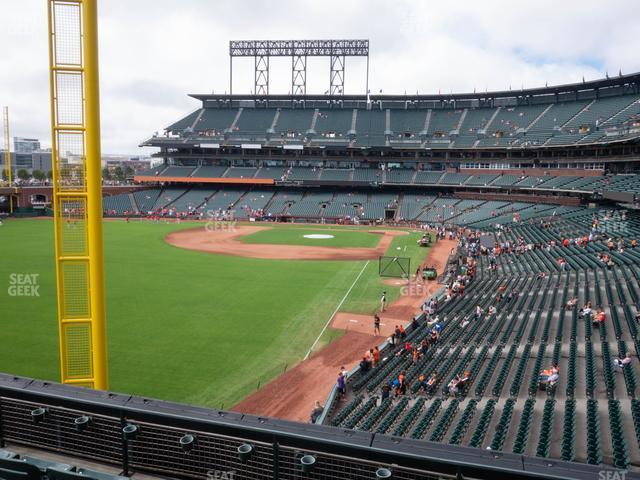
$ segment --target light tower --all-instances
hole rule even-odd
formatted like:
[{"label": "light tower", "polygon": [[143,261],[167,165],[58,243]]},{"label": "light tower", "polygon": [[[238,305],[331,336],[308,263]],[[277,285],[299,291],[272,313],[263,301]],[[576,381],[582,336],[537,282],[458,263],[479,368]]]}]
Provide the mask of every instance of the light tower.
[{"label": "light tower", "polygon": [[258,96],[266,96],[270,94],[269,87],[269,69],[271,57],[291,57],[291,95],[302,96],[307,95],[307,57],[330,57],[329,87],[327,93],[333,95],[344,95],[345,63],[346,57],[366,57],[366,77],[365,92],[368,92],[369,60],[369,40],[363,39],[326,39],[324,40],[242,40],[229,42],[229,56],[230,64],[229,93],[233,94],[233,59],[237,57],[254,57],[254,94]]}]

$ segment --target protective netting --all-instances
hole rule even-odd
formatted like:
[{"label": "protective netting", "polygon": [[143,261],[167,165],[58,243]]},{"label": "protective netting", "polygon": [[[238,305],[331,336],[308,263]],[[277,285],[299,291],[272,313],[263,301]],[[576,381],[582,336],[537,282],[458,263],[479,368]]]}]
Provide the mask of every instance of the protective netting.
[{"label": "protective netting", "polygon": [[408,278],[410,271],[410,258],[406,257],[401,257],[383,256],[379,258],[379,275],[385,277]]},{"label": "protective netting", "polygon": [[92,376],[91,349],[91,328],[90,323],[86,323],[77,323],[65,324],[63,327],[63,335],[66,347],[64,363],[65,375],[68,379],[81,378],[87,378]]}]

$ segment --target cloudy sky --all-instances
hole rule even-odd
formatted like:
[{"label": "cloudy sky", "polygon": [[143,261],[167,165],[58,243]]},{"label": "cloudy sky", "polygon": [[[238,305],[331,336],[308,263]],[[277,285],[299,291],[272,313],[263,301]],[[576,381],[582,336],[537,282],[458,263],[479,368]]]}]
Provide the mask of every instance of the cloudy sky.
[{"label": "cloudy sky", "polygon": [[[370,42],[370,87],[373,93],[429,93],[531,87],[596,79],[606,74],[640,72],[637,38],[640,27],[640,1],[620,0],[612,4],[598,0],[499,0],[444,2],[397,0],[269,0],[234,0],[99,0],[100,65],[103,153],[146,154],[137,145],[144,139],[199,106],[187,93],[224,93],[228,88],[228,40],[243,39],[369,38]],[[10,105],[13,135],[40,138],[46,146],[50,145],[46,0],[0,0],[0,105]],[[365,93],[365,61],[360,59],[347,59],[345,93]],[[308,92],[323,93],[328,87],[328,58],[308,62]],[[252,59],[238,59],[234,61],[234,93],[250,93],[253,84]],[[282,59],[271,61],[271,93],[289,93],[290,60]]]}]

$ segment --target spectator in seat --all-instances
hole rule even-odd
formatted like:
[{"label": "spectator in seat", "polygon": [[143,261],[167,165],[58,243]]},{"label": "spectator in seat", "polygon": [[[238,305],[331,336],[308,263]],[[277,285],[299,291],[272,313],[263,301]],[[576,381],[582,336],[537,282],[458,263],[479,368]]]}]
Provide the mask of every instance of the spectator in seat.
[{"label": "spectator in seat", "polygon": [[551,368],[543,370],[539,375],[539,385],[542,389],[550,386],[554,386],[557,381],[559,377],[559,369],[557,364],[554,364]]},{"label": "spectator in seat", "polygon": [[599,325],[604,323],[606,319],[606,315],[602,309],[598,308],[597,312],[593,315],[592,322],[594,326],[599,326]]},{"label": "spectator in seat", "polygon": [[340,394],[345,395],[346,393],[346,380],[341,371],[338,375],[337,382],[337,387]]},{"label": "spectator in seat", "polygon": [[315,401],[314,407],[310,415],[310,423],[315,423],[322,413],[324,409],[323,408],[319,401]]},{"label": "spectator in seat", "polygon": [[370,369],[370,364],[366,357],[363,357],[361,361],[360,362],[359,366],[362,374],[364,375],[368,373]]},{"label": "spectator in seat", "polygon": [[457,375],[449,382],[448,387],[448,391],[450,395],[455,396],[458,392],[458,388],[457,386],[460,379],[459,375]]},{"label": "spectator in seat", "polygon": [[381,389],[381,401],[383,402],[387,399],[389,398],[391,389],[388,385],[384,385]]},{"label": "spectator in seat", "polygon": [[437,382],[437,375],[436,373],[432,373],[427,381],[425,390],[428,394],[432,393],[434,389]]},{"label": "spectator in seat", "polygon": [[426,392],[426,391],[428,387],[426,376],[424,374],[420,374],[419,378],[418,379],[419,383],[419,387],[418,391],[421,392]]},{"label": "spectator in seat", "polygon": [[623,371],[624,367],[630,364],[632,360],[630,351],[629,353],[628,351],[625,356],[622,358],[616,358],[613,360],[614,366],[615,367],[617,371]]}]

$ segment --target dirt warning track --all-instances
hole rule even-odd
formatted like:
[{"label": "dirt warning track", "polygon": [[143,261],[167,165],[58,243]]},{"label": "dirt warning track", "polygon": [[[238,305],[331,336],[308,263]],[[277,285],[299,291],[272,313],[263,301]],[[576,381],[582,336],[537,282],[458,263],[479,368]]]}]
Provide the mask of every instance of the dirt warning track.
[{"label": "dirt warning track", "polygon": [[310,246],[263,244],[250,244],[241,242],[240,237],[271,228],[263,226],[240,226],[228,231],[212,231],[205,228],[190,229],[171,233],[165,237],[166,242],[177,247],[209,253],[250,258],[293,260],[371,260],[385,254],[392,241],[394,236],[407,235],[405,231],[369,231],[373,234],[380,234],[381,238],[376,248]]}]

